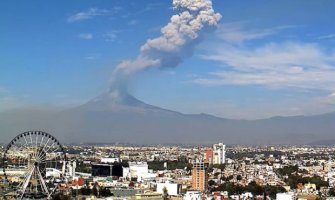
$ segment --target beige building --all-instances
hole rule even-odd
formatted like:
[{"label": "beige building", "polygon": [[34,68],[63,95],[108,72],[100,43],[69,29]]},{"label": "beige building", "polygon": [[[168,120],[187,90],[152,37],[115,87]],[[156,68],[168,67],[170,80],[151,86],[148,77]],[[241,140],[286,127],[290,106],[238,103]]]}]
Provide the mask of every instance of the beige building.
[{"label": "beige building", "polygon": [[203,162],[195,162],[193,163],[192,178],[192,189],[198,190],[202,192],[206,191],[207,187],[208,178],[207,169],[207,164]]}]

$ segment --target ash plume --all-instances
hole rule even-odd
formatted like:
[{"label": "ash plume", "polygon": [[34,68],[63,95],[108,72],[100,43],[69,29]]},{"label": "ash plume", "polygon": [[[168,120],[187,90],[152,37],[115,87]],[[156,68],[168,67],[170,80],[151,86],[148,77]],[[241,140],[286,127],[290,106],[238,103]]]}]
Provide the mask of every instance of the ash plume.
[{"label": "ash plume", "polygon": [[121,63],[117,65],[112,75],[110,92],[117,96],[125,92],[129,78],[138,72],[152,68],[173,68],[177,66],[185,59],[192,55],[196,46],[201,40],[206,32],[214,31],[221,18],[220,14],[214,11],[211,0],[172,0],[173,8],[177,13],[170,18],[170,22],[161,29],[161,35],[156,38],[147,40],[145,44],[141,46],[139,55],[135,59],[122,61]]}]

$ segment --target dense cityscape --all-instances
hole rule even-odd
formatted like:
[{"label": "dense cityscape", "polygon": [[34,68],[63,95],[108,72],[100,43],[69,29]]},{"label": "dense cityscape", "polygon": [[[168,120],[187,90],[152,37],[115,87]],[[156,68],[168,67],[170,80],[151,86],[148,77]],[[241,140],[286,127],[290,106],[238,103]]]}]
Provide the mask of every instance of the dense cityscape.
[{"label": "dense cityscape", "polygon": [[[57,181],[53,182],[56,187],[52,199],[170,199],[190,200],[211,199],[277,199],[281,200],[298,199],[335,199],[334,185],[335,181],[335,163],[332,158],[334,154],[335,147],[323,146],[242,146],[238,145],[228,146],[222,143],[218,143],[211,146],[182,146],[172,145],[143,146],[114,144],[76,145],[66,145],[64,149],[67,159],[60,161],[58,167],[46,169],[46,177],[54,177]],[[24,177],[18,176],[16,171],[11,171],[5,176],[1,171],[1,190],[2,198],[10,198],[15,196],[15,191],[11,190]],[[6,147],[2,146],[2,155]]]},{"label": "dense cityscape", "polygon": [[258,0],[252,1],[206,0],[39,0],[35,1],[3,0],[0,7],[1,36],[0,47],[0,200],[215,200],[335,200],[335,25],[335,0],[281,1]]}]

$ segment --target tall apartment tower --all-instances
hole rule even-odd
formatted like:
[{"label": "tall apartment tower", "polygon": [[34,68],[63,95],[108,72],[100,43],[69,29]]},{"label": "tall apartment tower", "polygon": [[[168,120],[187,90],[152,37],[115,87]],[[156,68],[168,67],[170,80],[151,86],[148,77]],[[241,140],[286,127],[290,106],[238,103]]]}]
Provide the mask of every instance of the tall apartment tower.
[{"label": "tall apartment tower", "polygon": [[196,161],[193,163],[192,178],[192,189],[198,190],[202,192],[205,192],[207,188],[208,176],[207,170],[208,164],[201,161]]},{"label": "tall apartment tower", "polygon": [[213,164],[224,164],[225,162],[225,158],[226,160],[225,155],[226,151],[225,150],[225,145],[222,143],[218,143],[220,144],[214,144],[213,147]]},{"label": "tall apartment tower", "polygon": [[208,163],[210,165],[214,164],[213,163],[213,149],[211,148],[207,149],[206,149],[204,153],[204,163]]}]

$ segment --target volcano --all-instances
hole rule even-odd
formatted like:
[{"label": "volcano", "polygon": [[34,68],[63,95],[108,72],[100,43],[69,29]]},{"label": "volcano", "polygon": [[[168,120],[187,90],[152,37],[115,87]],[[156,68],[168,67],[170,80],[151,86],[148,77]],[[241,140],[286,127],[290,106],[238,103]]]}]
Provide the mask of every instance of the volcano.
[{"label": "volcano", "polygon": [[103,93],[103,94],[97,97],[83,105],[76,108],[76,109],[88,111],[107,111],[118,112],[122,113],[126,112],[143,113],[141,114],[148,113],[162,112],[167,113],[177,113],[177,112],[164,109],[154,106],[145,103],[139,100],[128,93],[120,93],[117,91],[113,91],[111,92]]},{"label": "volcano", "polygon": [[[203,122],[200,127],[198,122],[202,115],[187,115],[147,104],[126,93],[125,94],[105,93],[82,105],[56,114],[54,120],[58,125],[53,128],[57,132],[64,132],[62,128],[58,130],[59,127],[64,127],[63,124],[67,124],[68,130],[74,130],[69,134],[65,135],[66,139],[71,136],[70,140],[77,140],[74,138],[85,138],[85,141],[108,142],[116,142],[139,143],[147,144],[150,143],[180,143],[183,141],[193,143],[197,141],[202,141],[206,138],[195,140],[195,135],[189,138],[190,133],[199,133],[199,129],[204,131],[201,133],[206,133],[206,129]],[[203,118],[211,118],[216,121],[218,118],[203,115]],[[199,134],[205,136],[206,134]]]},{"label": "volcano", "polygon": [[335,113],[311,116],[277,117],[259,120],[242,120],[226,119],[204,114],[185,114],[151,105],[145,103],[126,93],[121,94],[116,92],[107,92],[82,105],[62,111],[53,111],[37,109],[32,109],[18,110],[0,113],[0,128],[2,139],[0,141],[5,143],[18,134],[28,130],[41,130],[50,133],[58,138],[63,143],[81,142],[96,143],[113,143],[115,142],[137,144],[208,144],[222,142],[229,144],[307,144],[316,141],[328,141],[335,138],[333,130],[335,130]]}]

